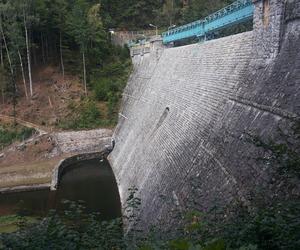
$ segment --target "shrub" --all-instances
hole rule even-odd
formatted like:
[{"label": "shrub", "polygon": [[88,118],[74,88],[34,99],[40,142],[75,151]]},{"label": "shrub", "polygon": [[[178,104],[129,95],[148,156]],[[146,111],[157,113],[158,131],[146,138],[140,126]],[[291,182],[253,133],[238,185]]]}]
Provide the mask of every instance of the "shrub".
[{"label": "shrub", "polygon": [[94,84],[94,88],[95,96],[98,101],[107,101],[107,94],[109,91],[110,80],[108,79],[102,79],[104,80],[99,80],[98,82]]},{"label": "shrub", "polygon": [[[98,214],[92,213],[88,214],[81,203],[66,202],[68,209],[59,214],[53,211],[44,219],[30,223],[25,220],[19,225],[20,229],[15,233],[0,234],[0,249],[106,249],[151,250],[159,249],[182,250],[271,250],[297,250],[300,246],[298,234],[300,229],[299,213],[300,207],[299,201],[282,203],[276,203],[269,207],[261,208],[251,213],[242,209],[236,215],[235,219],[223,224],[219,222],[213,231],[206,219],[206,215],[196,211],[191,211],[186,214],[184,222],[181,227],[166,231],[163,224],[153,228],[147,233],[138,229],[137,225],[141,202],[137,195],[137,188],[132,188],[125,207],[126,216],[108,221],[99,220]],[[133,230],[123,236],[122,221],[134,225]]]},{"label": "shrub", "polygon": [[34,129],[21,126],[4,125],[0,125],[0,148],[3,147],[7,146],[11,144],[16,141],[20,141],[25,140],[32,136],[32,135],[35,131]]},{"label": "shrub", "polygon": [[300,231],[300,220],[299,216],[300,212],[300,204],[299,200],[293,200],[289,201],[282,201],[284,202],[277,201],[268,206],[259,208],[255,212],[250,212],[242,209],[235,216],[234,220],[226,224],[223,228],[223,236],[227,241],[228,245],[233,249],[237,249],[242,246],[257,246],[257,249],[266,249],[279,250],[283,249],[290,250],[295,250],[300,249],[299,233]]},{"label": "shrub", "polygon": [[78,105],[80,106],[76,106],[74,102],[69,103],[69,109],[71,110],[71,114],[64,120],[60,122],[59,127],[66,129],[90,129],[95,128],[101,125],[101,114],[99,109],[94,101],[90,99],[85,99]]},{"label": "shrub", "polygon": [[[124,87],[126,86],[127,80],[131,71],[131,60],[126,60],[124,61],[118,61],[107,65],[99,72],[93,74],[91,82],[94,94],[94,98],[98,101],[106,102],[107,108],[107,119],[108,117],[107,123],[111,125],[115,125],[117,121],[118,116],[117,115],[119,107],[120,101]],[[123,49],[120,53],[125,53]]]}]

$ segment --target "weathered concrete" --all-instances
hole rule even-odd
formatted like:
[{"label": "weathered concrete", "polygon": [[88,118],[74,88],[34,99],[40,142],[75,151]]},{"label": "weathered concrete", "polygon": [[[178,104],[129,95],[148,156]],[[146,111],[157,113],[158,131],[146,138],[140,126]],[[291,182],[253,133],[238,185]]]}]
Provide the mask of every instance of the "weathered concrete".
[{"label": "weathered concrete", "polygon": [[74,153],[78,154],[99,151],[99,149],[111,144],[111,140],[112,130],[108,129],[96,129],[92,130],[72,132],[63,132],[53,133],[52,136],[54,139],[60,153]]},{"label": "weathered concrete", "polygon": [[[282,10],[283,6],[277,0],[271,1],[270,13],[277,13],[266,28],[268,34],[262,33],[265,27],[257,23],[254,31],[203,43],[163,50],[153,45],[151,53],[133,57],[135,69],[124,92],[120,120],[114,135],[116,146],[109,158],[118,183],[122,203],[125,204],[129,187],[136,186],[139,190],[138,194],[143,201],[140,214],[141,224],[146,227],[163,219],[169,224],[170,211],[174,208],[185,209],[191,199],[197,202],[197,209],[206,210],[216,205],[224,206],[237,199],[247,205],[251,204],[252,195],[259,187],[266,197],[271,198],[279,194],[280,187],[270,185],[273,170],[256,161],[256,157],[263,153],[256,147],[243,140],[244,132],[252,132],[264,138],[275,138],[279,126],[287,129],[291,119],[299,119],[300,111],[300,45],[299,19],[282,23]],[[167,202],[160,196],[170,197],[172,202]],[[298,1],[289,1],[288,4],[298,4]],[[294,9],[289,15],[294,15]]]},{"label": "weathered concrete", "polygon": [[96,158],[108,153],[112,148],[111,142],[112,130],[108,129],[95,129],[95,130],[72,132],[61,132],[45,134],[34,137],[19,144],[15,144],[4,150],[0,159],[0,193],[15,192],[33,190],[46,188],[50,188],[54,189],[58,184],[61,170],[68,166],[75,161],[86,159]]},{"label": "weathered concrete", "polygon": [[51,191],[55,191],[58,188],[61,177],[68,168],[74,163],[86,160],[90,160],[99,158],[104,158],[107,154],[108,153],[104,148],[103,151],[92,152],[83,154],[75,155],[71,157],[61,160],[58,165],[54,168],[52,175],[52,179],[50,187]]},{"label": "weathered concrete", "polygon": [[255,58],[261,62],[268,63],[276,57],[279,52],[283,27],[284,14],[285,10],[283,0],[255,0],[254,2],[255,6],[254,21],[253,20],[254,26],[254,35],[255,45],[253,48],[255,54]]},{"label": "weathered concrete", "polygon": [[50,183],[46,183],[48,184],[44,184],[28,185],[20,186],[5,188],[0,188],[0,194],[14,193],[30,191],[35,191],[49,189],[50,187]]}]

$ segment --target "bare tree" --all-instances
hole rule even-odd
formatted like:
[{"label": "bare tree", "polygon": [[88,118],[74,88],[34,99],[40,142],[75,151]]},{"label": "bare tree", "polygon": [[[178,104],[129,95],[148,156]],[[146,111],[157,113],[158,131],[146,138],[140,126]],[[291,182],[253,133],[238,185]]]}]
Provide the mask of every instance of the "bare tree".
[{"label": "bare tree", "polygon": [[23,80],[24,88],[26,99],[28,99],[27,87],[26,82],[24,70],[22,58],[20,51],[18,49],[18,57],[19,55],[21,69],[22,75]]},{"label": "bare tree", "polygon": [[25,32],[26,48],[27,52],[28,70],[29,79],[30,93],[31,98],[33,95],[33,87],[32,78],[31,63],[30,52],[29,39],[28,32],[27,21],[27,17],[25,9],[25,7],[24,5],[23,12],[23,20]]}]

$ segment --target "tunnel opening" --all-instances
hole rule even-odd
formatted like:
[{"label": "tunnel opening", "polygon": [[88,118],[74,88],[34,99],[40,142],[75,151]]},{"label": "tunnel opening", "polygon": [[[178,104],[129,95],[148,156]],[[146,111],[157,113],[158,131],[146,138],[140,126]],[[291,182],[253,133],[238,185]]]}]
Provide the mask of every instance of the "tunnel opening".
[{"label": "tunnel opening", "polygon": [[121,216],[121,204],[117,185],[114,174],[110,165],[106,159],[94,158],[96,159],[78,161],[65,168],[60,177],[60,183],[56,191],[51,191],[47,189],[43,190],[23,192],[3,194],[0,195],[0,216],[5,215],[10,215],[19,213],[31,216],[45,216],[50,210],[54,209],[60,212],[68,208],[66,208],[65,200],[72,201],[82,204],[85,208],[85,213],[99,213],[100,219],[107,220],[117,218]]}]

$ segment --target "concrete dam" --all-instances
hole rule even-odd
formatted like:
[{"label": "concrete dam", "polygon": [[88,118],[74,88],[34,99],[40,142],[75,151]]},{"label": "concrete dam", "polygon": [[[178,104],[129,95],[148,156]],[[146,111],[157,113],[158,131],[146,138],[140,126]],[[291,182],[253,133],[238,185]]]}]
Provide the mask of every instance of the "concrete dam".
[{"label": "concrete dam", "polygon": [[[162,221],[170,225],[170,211],[176,209],[183,211],[191,204],[191,200],[196,201],[196,208],[205,212],[214,206],[225,207],[236,200],[250,207],[253,196],[259,188],[265,198],[271,199],[285,192],[276,181],[272,181],[274,177],[272,166],[268,167],[256,158],[264,156],[262,150],[245,140],[245,133],[252,133],[264,139],[271,138],[276,141],[279,137],[278,128],[288,131],[292,123],[300,118],[300,1],[296,0],[281,1],[277,0],[266,0],[253,2],[255,6],[253,31],[248,32],[202,43],[173,48],[164,48],[161,41],[153,40],[147,52],[141,51],[133,56],[134,70],[124,91],[118,126],[114,135],[115,147],[109,159],[116,177],[123,206],[125,206],[129,188],[135,186],[142,201],[139,217],[142,225],[156,224]],[[292,191],[299,196],[299,187],[295,186]]]}]

